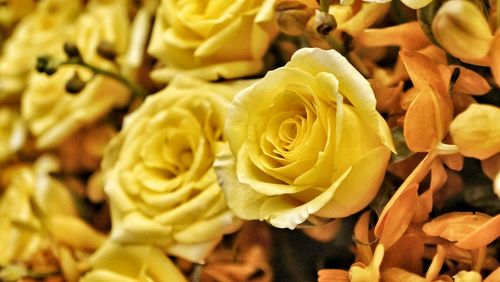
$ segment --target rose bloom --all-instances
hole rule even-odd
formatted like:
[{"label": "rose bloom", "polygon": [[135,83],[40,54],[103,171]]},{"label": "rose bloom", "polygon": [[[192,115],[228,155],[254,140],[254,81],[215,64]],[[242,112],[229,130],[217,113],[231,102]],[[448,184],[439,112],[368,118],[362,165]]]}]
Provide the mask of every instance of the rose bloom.
[{"label": "rose bloom", "polygon": [[42,53],[48,55],[53,55],[62,54],[62,45],[70,36],[74,32],[74,28],[71,23],[81,10],[81,6],[80,1],[68,0],[43,0],[38,3],[35,11],[21,20],[3,46],[2,55],[0,58],[0,101],[20,99],[20,93],[25,89],[29,75],[34,69],[36,58]]},{"label": "rose bloom", "polygon": [[238,83],[231,85],[205,83],[191,78],[178,77],[166,89],[146,99],[143,105],[125,119],[124,126],[117,136],[111,142],[104,156],[103,165],[105,176],[105,191],[111,203],[112,215],[112,239],[124,243],[152,244],[163,249],[170,254],[182,257],[191,261],[200,262],[220,240],[223,234],[233,231],[240,226],[240,222],[228,208],[214,172],[212,165],[215,155],[225,142],[222,134],[227,106],[232,96],[241,88]]},{"label": "rose bloom", "polygon": [[[73,65],[65,65],[60,67],[56,73],[50,76],[33,72],[22,100],[22,115],[26,120],[31,132],[36,138],[36,146],[40,149],[52,148],[58,145],[66,138],[85,125],[92,124],[107,113],[114,107],[124,106],[128,101],[130,94],[126,87],[110,78],[102,76],[94,76],[88,69]],[[81,15],[76,22],[75,33],[69,41],[74,42],[78,47],[85,62],[112,71],[118,71],[114,64],[99,56],[96,50],[101,42],[106,42],[113,45],[118,57],[126,52],[129,26],[127,8],[124,1],[116,1],[108,2],[95,0],[88,3],[86,12]],[[85,81],[89,81],[79,93],[73,94],[66,92],[65,85],[76,73]],[[59,48],[63,48],[62,42]]]},{"label": "rose bloom", "polygon": [[221,77],[226,78],[237,78],[255,74],[263,68],[262,58],[272,40],[277,33],[277,27],[274,21],[273,6],[275,0],[235,0],[231,1],[199,0],[193,1],[163,0],[157,11],[151,42],[147,51],[161,62],[161,67],[151,73],[153,80],[160,82],[166,82],[180,72],[205,80],[216,80]]},{"label": "rose bloom", "polygon": [[241,218],[265,220],[277,227],[292,229],[307,220],[312,223],[317,223],[325,218],[338,218],[350,215],[364,208],[375,196],[382,181],[390,154],[394,149],[389,128],[385,121],[375,109],[376,103],[372,89],[366,79],[342,56],[334,50],[325,51],[320,49],[306,48],[296,52],[285,66],[270,72],[260,81],[238,93],[229,107],[225,130],[229,145],[220,152],[214,165],[230,208]]}]

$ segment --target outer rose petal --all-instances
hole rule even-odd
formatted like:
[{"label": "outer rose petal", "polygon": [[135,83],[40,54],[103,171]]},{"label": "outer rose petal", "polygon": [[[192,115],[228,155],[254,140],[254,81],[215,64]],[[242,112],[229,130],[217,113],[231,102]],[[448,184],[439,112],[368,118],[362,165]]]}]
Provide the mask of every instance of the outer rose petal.
[{"label": "outer rose petal", "polygon": [[[259,209],[266,199],[266,196],[260,194],[254,191],[252,188],[245,184],[240,183],[236,175],[236,168],[235,159],[231,152],[228,145],[225,145],[219,152],[214,163],[214,168],[219,180],[219,183],[225,192],[225,196],[227,200],[228,205],[235,213],[239,217],[247,220],[259,218]],[[225,187],[232,187],[229,189],[223,188]]]},{"label": "outer rose petal", "polygon": [[[370,203],[373,199],[377,191],[376,187],[380,186],[386,171],[378,170],[379,175],[375,176],[372,174],[376,171],[372,169],[382,167],[386,164],[390,157],[390,150],[386,147],[382,146],[374,149],[352,166],[352,170],[335,192],[331,201],[317,212],[315,215],[327,217],[345,217],[357,212]],[[369,183],[365,183],[362,179],[373,178]],[[356,200],[352,199],[356,196]]]}]

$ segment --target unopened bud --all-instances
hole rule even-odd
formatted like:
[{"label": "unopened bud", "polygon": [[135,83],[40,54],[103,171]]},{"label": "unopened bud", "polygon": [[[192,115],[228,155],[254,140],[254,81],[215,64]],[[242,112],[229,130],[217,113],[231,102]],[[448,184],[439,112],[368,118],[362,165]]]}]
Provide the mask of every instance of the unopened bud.
[{"label": "unopened bud", "polygon": [[51,64],[49,64],[45,70],[45,73],[50,76],[57,72],[57,67]]},{"label": "unopened bud", "polygon": [[314,20],[315,29],[320,35],[325,36],[327,35],[338,26],[335,18],[333,15],[316,10],[316,14]]},{"label": "unopened bud", "polygon": [[452,0],[444,3],[437,12],[432,24],[432,32],[438,43],[452,55],[460,59],[470,60],[483,59],[489,52],[493,36],[485,17],[479,8],[470,1],[460,0]]},{"label": "unopened bud", "polygon": [[69,58],[81,58],[81,55],[78,48],[74,43],[66,42],[65,42],[63,47],[64,51]]},{"label": "unopened bud", "polygon": [[97,49],[97,53],[102,57],[108,60],[113,61],[114,61],[117,55],[114,44],[108,41],[103,41],[98,45]]},{"label": "unopened bud", "polygon": [[459,149],[462,154],[467,157],[473,157],[481,160],[491,157],[500,152],[500,125],[498,121],[500,120],[500,108],[492,105],[482,104],[472,104],[463,112],[456,116],[450,125],[449,130],[451,136],[454,143]]},{"label": "unopened bud", "polygon": [[461,271],[460,271],[453,277],[455,282],[481,282],[482,280],[481,274],[475,271],[467,271],[463,270]]},{"label": "unopened bud", "polygon": [[75,71],[73,76],[67,82],[65,86],[65,90],[69,93],[72,94],[76,94],[80,92],[81,92],[86,85],[86,82],[82,80],[76,71]]},{"label": "unopened bud", "polygon": [[38,57],[36,62],[35,69],[40,73],[44,73],[49,63],[50,59],[50,57],[45,55],[44,56],[40,56]]},{"label": "unopened bud", "polygon": [[293,36],[297,36],[302,34],[305,30],[308,22],[314,13],[314,8],[307,5],[304,2],[295,0],[283,0],[277,2],[275,8],[276,13],[277,11],[277,22],[282,32]]}]

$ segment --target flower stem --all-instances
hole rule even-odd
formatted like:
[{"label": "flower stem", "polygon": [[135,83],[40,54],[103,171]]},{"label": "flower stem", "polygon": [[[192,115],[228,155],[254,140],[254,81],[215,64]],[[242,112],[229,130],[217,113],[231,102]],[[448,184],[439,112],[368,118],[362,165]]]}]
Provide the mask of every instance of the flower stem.
[{"label": "flower stem", "polygon": [[439,142],[436,147],[436,151],[438,155],[448,155],[458,153],[460,152],[458,147],[456,145],[450,144],[446,144]]},{"label": "flower stem", "polygon": [[330,0],[320,0],[320,11],[324,13],[329,13]]},{"label": "flower stem", "polygon": [[89,64],[83,61],[77,61],[70,60],[63,62],[59,65],[78,65],[89,69],[95,74],[106,76],[117,81],[121,83],[131,90],[135,96],[143,97],[147,96],[147,92],[140,86],[133,83],[124,77],[117,73],[106,70]]}]

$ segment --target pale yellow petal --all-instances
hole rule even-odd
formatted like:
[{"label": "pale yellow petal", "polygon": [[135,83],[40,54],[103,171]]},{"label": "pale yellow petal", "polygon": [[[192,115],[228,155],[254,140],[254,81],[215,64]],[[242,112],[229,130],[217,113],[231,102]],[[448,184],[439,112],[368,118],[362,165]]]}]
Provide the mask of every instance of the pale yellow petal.
[{"label": "pale yellow petal", "polygon": [[454,56],[461,59],[470,60],[475,60],[484,58],[489,52],[493,37],[490,28],[486,19],[478,6],[476,6],[473,2],[460,0],[454,0],[446,2],[441,6],[436,14],[432,24],[432,30],[434,36],[441,46]]},{"label": "pale yellow petal", "polygon": [[492,105],[482,104],[472,104],[463,112],[457,116],[455,118],[450,125],[450,134],[454,142],[458,147],[460,151],[464,156],[473,157],[480,159],[486,159],[500,152],[500,123],[497,122],[500,120],[500,108]]}]

